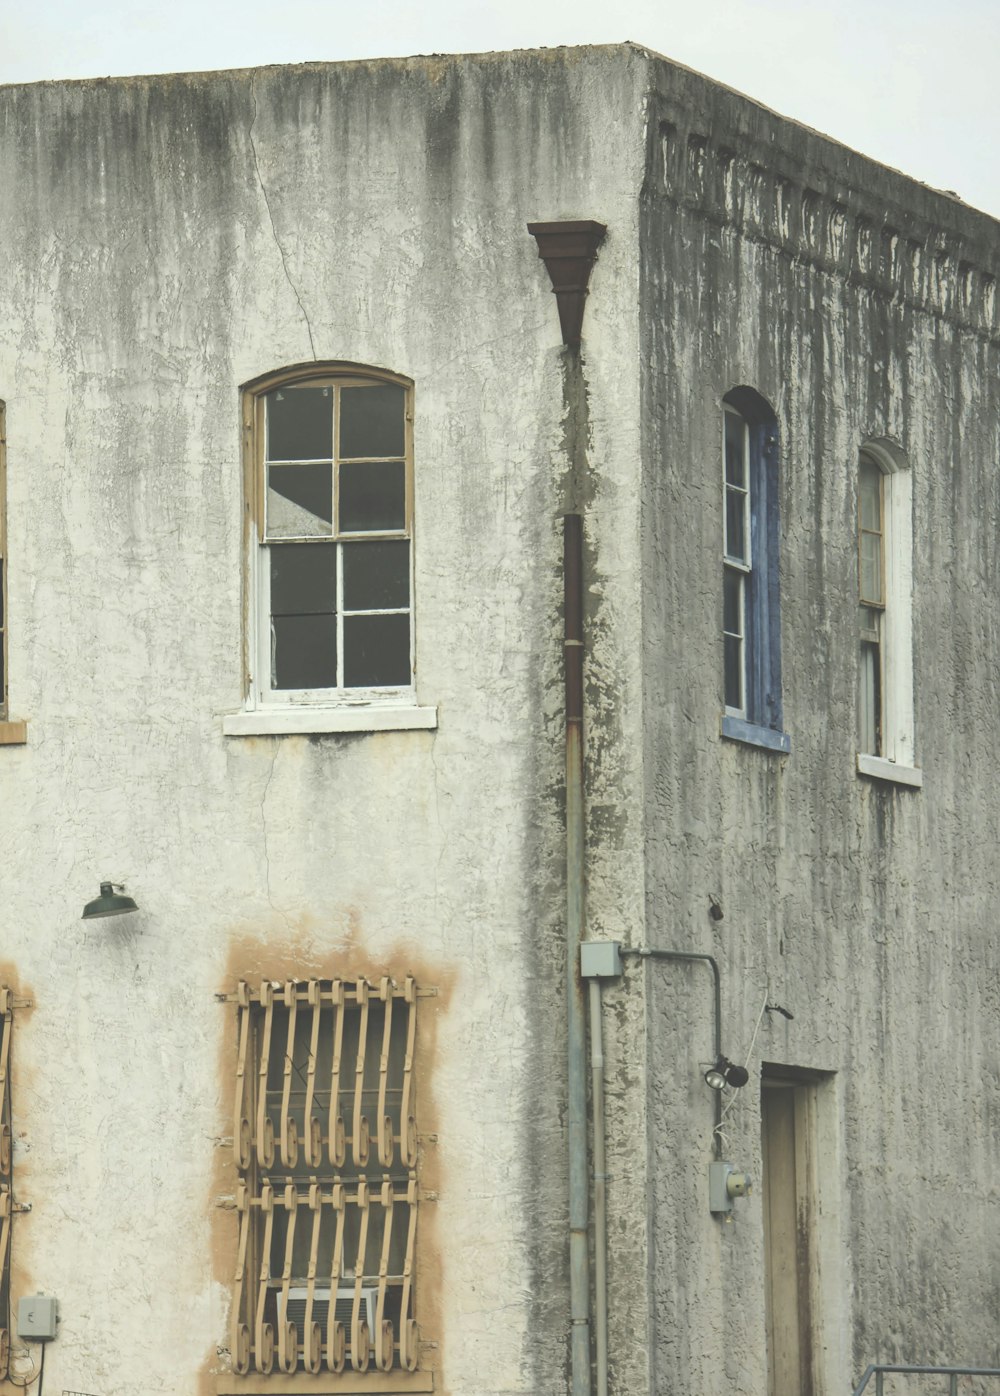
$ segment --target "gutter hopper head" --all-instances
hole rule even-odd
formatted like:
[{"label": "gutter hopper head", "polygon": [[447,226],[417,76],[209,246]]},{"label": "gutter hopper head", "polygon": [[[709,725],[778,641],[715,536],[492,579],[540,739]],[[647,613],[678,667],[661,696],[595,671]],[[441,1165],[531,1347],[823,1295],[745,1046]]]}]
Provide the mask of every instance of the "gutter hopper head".
[{"label": "gutter hopper head", "polygon": [[567,347],[576,348],[581,342],[583,314],[591,270],[596,260],[598,249],[606,234],[606,225],[592,220],[537,222],[527,224],[528,232],[536,239],[540,258],[544,261],[557,299],[563,342]]}]

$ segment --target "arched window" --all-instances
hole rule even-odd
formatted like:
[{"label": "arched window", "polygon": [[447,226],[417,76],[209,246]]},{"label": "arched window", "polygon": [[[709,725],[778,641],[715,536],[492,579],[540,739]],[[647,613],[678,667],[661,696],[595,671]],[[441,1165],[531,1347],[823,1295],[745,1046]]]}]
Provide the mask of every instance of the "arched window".
[{"label": "arched window", "polygon": [[434,726],[433,709],[416,709],[414,688],[412,384],[397,375],[347,364],[306,365],[255,381],[244,392],[247,494],[254,525],[248,556],[247,663],[249,675],[248,712],[226,719],[228,732],[349,730],[368,726]]},{"label": "arched window", "polygon": [[904,454],[888,440],[869,440],[859,452],[857,481],[858,593],[859,615],[858,708],[858,769],[863,773],[917,786],[922,783],[921,773],[914,768],[914,739],[911,617],[912,613],[912,501],[911,474]]},{"label": "arched window", "polygon": [[725,709],[722,722],[722,735],[787,753],[791,741],[782,728],[779,566],[778,441],[777,421],[768,403],[750,388],[742,387],[730,391],[723,400],[722,440],[724,508],[723,569],[723,654]]}]

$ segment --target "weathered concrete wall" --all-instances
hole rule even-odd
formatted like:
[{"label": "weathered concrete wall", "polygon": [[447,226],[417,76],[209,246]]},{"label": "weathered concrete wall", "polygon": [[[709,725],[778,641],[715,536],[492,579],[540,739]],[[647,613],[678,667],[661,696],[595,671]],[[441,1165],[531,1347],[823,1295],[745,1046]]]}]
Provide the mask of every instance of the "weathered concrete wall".
[{"label": "weathered concrete wall", "polygon": [[[418,1311],[440,1391],[479,1396],[564,1390],[567,1353],[560,514],[586,512],[588,903],[590,935],[717,954],[723,968],[723,1047],[755,1070],[724,1122],[727,1156],[760,1175],[759,1062],[825,1072],[819,1091],[820,1375],[831,1394],[874,1357],[994,1359],[997,1267],[990,1154],[1000,1103],[990,1062],[997,1021],[992,782],[997,411],[997,225],[629,45],[624,48],[389,62],[0,89],[0,397],[7,406],[11,711],[29,722],[26,747],[0,747],[5,978],[34,999],[15,1031],[15,1190],[34,1210],[15,1222],[15,1295],[40,1286],[62,1300],[63,1328],[47,1359],[46,1384],[105,1395],[210,1390],[225,1354],[235,1223],[214,1202],[231,1191],[232,1010],[213,999],[240,978],[411,971],[442,992],[422,1010],[420,1078],[426,1185],[439,1195],[421,1211]],[[437,731],[235,739],[220,730],[242,699],[240,383],[310,358],[380,365],[415,381],[417,693],[440,713]],[[709,1217],[711,982],[704,968],[630,963],[606,996],[612,1389],[620,1396],[765,1391],[760,1193],[724,1228]],[[743,383],[769,398],[780,424],[785,759],[721,740],[719,415],[722,394]],[[924,790],[895,790],[854,774],[854,478],[859,442],[873,434],[897,441],[912,468],[917,752]],[[580,359],[563,352],[547,277],[525,222],[592,217],[610,228],[592,277]],[[125,880],[143,910],[129,923],[77,921],[100,877]],[[794,1023],[763,1014],[765,995],[795,1012]]]},{"label": "weathered concrete wall", "polygon": [[[647,176],[643,196],[643,516],[647,931],[651,945],[716,954],[723,968],[723,1049],[740,1062],[752,1044],[751,1079],[724,1120],[725,1156],[760,1177],[759,1073],[762,1060],[830,1073],[819,1090],[820,1289],[817,1362],[822,1391],[843,1391],[871,1360],[996,1362],[1000,1261],[994,1217],[998,1196],[992,1156],[1000,1114],[997,1077],[996,782],[990,758],[1000,736],[994,696],[1000,653],[995,617],[1000,400],[995,279],[1000,261],[1000,231],[993,222],[683,71],[651,59]],[[700,1075],[711,1055],[711,988],[704,966],[648,968],[653,1391],[759,1393],[767,1389],[760,1193],[738,1206],[733,1226],[716,1223],[706,1207],[713,1106]],[[720,400],[739,384],[751,385],[774,406],[780,433],[782,655],[788,758],[722,739]],[[869,436],[889,437],[907,454],[913,482],[913,612],[917,762],[926,781],[920,792],[862,778],[855,773],[857,654],[856,474],[858,447]],[[794,1011],[794,1023],[765,1012],[753,1037],[765,997]],[[709,919],[709,893],[719,898],[726,919]],[[640,992],[631,969],[621,994]]]},{"label": "weathered concrete wall", "polygon": [[[47,1354],[46,1390],[207,1392],[224,1357],[235,1223],[214,1201],[231,1190],[232,1010],[213,1001],[239,977],[411,971],[441,989],[420,1033],[427,1180],[440,1196],[422,1210],[417,1304],[441,1390],[471,1396],[560,1390],[566,1357],[563,1094],[560,513],[585,497],[592,568],[588,605],[599,648],[592,669],[593,900],[599,930],[642,923],[640,772],[638,502],[638,207],[643,162],[640,54],[595,50],[35,86],[0,90],[0,396],[7,404],[11,711],[28,722],[28,745],[2,749],[1,872],[9,977],[35,1000],[15,1034],[16,1193],[34,1208],[14,1226],[15,1296],[38,1286],[60,1297],[62,1332]],[[242,702],[239,385],[268,370],[314,358],[381,365],[415,380],[417,657],[419,700],[439,707],[438,731],[315,737],[224,739],[220,718]],[[554,299],[525,222],[533,218],[599,218],[610,230],[592,280],[583,375],[564,366]],[[617,1095],[612,1115],[632,1161],[616,1195],[616,1280],[634,1286],[645,1265],[644,1171]],[[100,877],[125,881],[142,909],[130,922],[79,922]],[[586,456],[570,484],[566,413],[586,414]],[[621,1390],[643,1391],[644,1335],[635,1331]]]}]

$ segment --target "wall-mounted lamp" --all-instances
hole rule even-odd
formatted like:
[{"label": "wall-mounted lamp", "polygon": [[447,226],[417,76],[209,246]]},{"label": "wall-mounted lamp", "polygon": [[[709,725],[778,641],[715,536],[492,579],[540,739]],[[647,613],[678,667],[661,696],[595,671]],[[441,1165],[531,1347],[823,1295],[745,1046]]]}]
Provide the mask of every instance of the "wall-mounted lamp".
[{"label": "wall-mounted lamp", "polygon": [[100,896],[85,905],[81,919],[95,919],[116,916],[137,911],[137,904],[130,896],[118,894],[124,892],[124,887],[120,884],[114,884],[110,882],[100,882]]},{"label": "wall-mounted lamp", "polygon": [[746,1085],[749,1079],[749,1073],[746,1068],[733,1064],[724,1056],[720,1055],[714,1065],[709,1068],[704,1074],[705,1083],[713,1090],[720,1091],[727,1085],[737,1089]]}]

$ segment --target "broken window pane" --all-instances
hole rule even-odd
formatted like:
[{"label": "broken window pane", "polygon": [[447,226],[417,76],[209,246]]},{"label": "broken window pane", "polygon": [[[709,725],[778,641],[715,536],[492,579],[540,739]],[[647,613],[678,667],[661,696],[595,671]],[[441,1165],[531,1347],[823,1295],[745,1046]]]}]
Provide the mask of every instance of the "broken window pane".
[{"label": "broken window pane", "polygon": [[726,556],[743,561],[748,561],[746,546],[746,493],[728,488],[726,492],[725,546]]},{"label": "broken window pane", "polygon": [[402,608],[409,606],[409,540],[348,543],[343,544],[343,567],[344,609],[348,611]]},{"label": "broken window pane", "polygon": [[724,635],[724,667],[725,701],[727,708],[741,711],[743,706],[742,695],[742,641],[738,636]]},{"label": "broken window pane", "polygon": [[270,601],[272,615],[280,616],[334,613],[336,609],[336,546],[332,544],[294,545],[277,545],[270,549]]},{"label": "broken window pane", "polygon": [[405,391],[401,386],[385,384],[369,387],[354,387],[341,389],[340,440],[340,459],[366,457],[403,457],[405,448],[404,411]]},{"label": "broken window pane", "polygon": [[860,525],[863,530],[879,533],[882,531],[882,475],[877,466],[862,455],[860,465],[859,495],[860,507]]},{"label": "broken window pane", "polygon": [[726,633],[742,636],[743,630],[743,575],[727,568],[724,571],[724,617],[723,628]]},{"label": "broken window pane", "polygon": [[351,463],[341,465],[339,476],[339,529],[344,532],[404,530],[405,526],[405,466],[403,461]]},{"label": "broken window pane", "polygon": [[883,602],[882,571],[882,552],[880,536],[862,532],[860,540],[860,593],[862,601],[878,604]]},{"label": "broken window pane", "polygon": [[267,429],[266,457],[269,461],[280,460],[304,461],[321,459],[330,460],[333,454],[333,389],[326,387],[284,387],[266,395]]},{"label": "broken window pane", "polygon": [[277,690],[333,688],[337,685],[336,640],[336,618],[331,614],[273,616],[271,623],[272,645],[272,688]]},{"label": "broken window pane", "polygon": [[403,686],[410,684],[410,614],[345,616],[343,621],[344,631],[344,682],[347,687]]},{"label": "broken window pane", "polygon": [[268,538],[329,536],[332,530],[332,468],[330,464],[268,465],[267,518],[267,534]]}]

